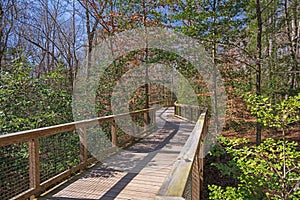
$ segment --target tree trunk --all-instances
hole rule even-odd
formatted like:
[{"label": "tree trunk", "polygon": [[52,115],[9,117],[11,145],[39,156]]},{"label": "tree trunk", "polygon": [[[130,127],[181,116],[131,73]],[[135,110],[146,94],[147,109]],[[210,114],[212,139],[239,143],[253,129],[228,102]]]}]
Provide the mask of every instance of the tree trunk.
[{"label": "tree trunk", "polygon": [[[257,51],[256,66],[257,66],[256,71],[256,95],[261,95],[261,70],[262,52],[262,13],[261,9],[260,0],[256,0],[256,10],[257,28],[257,42],[256,47]],[[256,143],[258,146],[261,142],[261,123],[257,122],[256,125]]]},{"label": "tree trunk", "polygon": [[[146,60],[145,78],[146,82],[145,87],[145,97],[146,95],[145,104],[145,109],[148,109],[149,107],[149,84],[148,67],[147,63],[148,59],[148,42],[146,37],[145,52],[145,62]],[[146,22],[147,14],[145,0],[142,2],[143,12],[143,23],[146,33],[147,31],[147,26]],[[150,117],[149,112],[146,112],[145,120],[145,124],[148,125],[150,124]],[[147,33],[146,36],[147,38]]]},{"label": "tree trunk", "polygon": [[0,3],[0,72],[2,69],[2,59],[4,56],[4,48],[5,50],[4,41],[4,31],[3,33],[4,25],[4,13],[2,5],[2,3]]},{"label": "tree trunk", "polygon": [[214,24],[213,31],[213,48],[212,52],[213,62],[213,102],[214,116],[215,130],[215,134],[218,134],[219,130],[218,114],[217,99],[217,87],[216,83],[217,65],[216,61],[217,53],[217,49],[216,32],[216,28],[217,16],[216,18],[217,12],[216,14],[217,8],[217,0],[214,0],[213,3],[213,10],[214,14],[213,21],[214,21],[213,26]]}]

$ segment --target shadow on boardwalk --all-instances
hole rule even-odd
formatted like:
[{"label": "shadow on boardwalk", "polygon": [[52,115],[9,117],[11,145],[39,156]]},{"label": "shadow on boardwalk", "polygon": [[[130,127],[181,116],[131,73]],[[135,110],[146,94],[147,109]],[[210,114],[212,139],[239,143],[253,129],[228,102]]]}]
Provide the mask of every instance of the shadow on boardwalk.
[{"label": "shadow on boardwalk", "polygon": [[81,175],[62,185],[56,189],[40,198],[41,199],[60,199],[64,200],[87,199],[154,199],[156,194],[170,170],[182,148],[193,129],[194,125],[179,119],[173,117],[173,108],[165,108],[157,111],[156,117],[158,129],[141,140],[137,143],[100,162],[90,169]]}]

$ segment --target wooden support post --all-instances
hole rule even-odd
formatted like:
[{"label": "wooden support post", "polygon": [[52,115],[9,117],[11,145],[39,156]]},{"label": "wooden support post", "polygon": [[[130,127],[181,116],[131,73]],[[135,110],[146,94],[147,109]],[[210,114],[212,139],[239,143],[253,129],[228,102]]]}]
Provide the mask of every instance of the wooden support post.
[{"label": "wooden support post", "polygon": [[133,125],[132,130],[133,131],[132,134],[133,136],[138,137],[139,133],[140,134],[138,126],[138,117],[139,116],[136,115],[132,116],[133,121],[132,119],[132,127]]},{"label": "wooden support post", "polygon": [[174,115],[177,115],[177,108],[175,104],[174,107]]},{"label": "wooden support post", "polygon": [[[194,108],[190,107],[190,120],[193,121],[194,121],[193,116],[193,109]],[[196,121],[196,120],[195,119],[195,121]]]},{"label": "wooden support post", "polygon": [[164,86],[162,86],[162,94],[160,96],[160,100],[163,100],[163,102],[162,102],[164,107],[167,106],[167,105],[165,97],[166,99],[165,90]]},{"label": "wooden support post", "polygon": [[203,130],[201,134],[200,141],[196,156],[193,164],[192,171],[192,200],[196,200],[200,199],[201,195],[201,190],[203,189],[204,169],[204,153],[205,149],[204,142],[206,136],[207,130],[207,117],[206,115],[203,124]]},{"label": "wooden support post", "polygon": [[201,175],[199,173],[199,154],[197,154],[194,160],[194,162],[192,168],[192,180],[191,195],[191,199],[194,200],[199,200],[200,198],[200,179]]},{"label": "wooden support post", "polygon": [[146,131],[148,126],[150,122],[149,117],[150,119],[149,115],[149,111],[145,111],[147,112],[144,112],[144,130]]},{"label": "wooden support post", "polygon": [[202,189],[203,191],[204,174],[204,165],[205,147],[205,139],[207,134],[208,128],[208,120],[207,115],[205,115],[203,127],[203,129],[200,140],[200,146],[198,154],[198,160],[199,158],[198,165],[199,183],[199,188],[200,190],[199,192],[200,194]]},{"label": "wooden support post", "polygon": [[155,109],[151,111],[152,113],[152,127],[155,127],[156,125],[156,109]]},{"label": "wooden support post", "polygon": [[[34,138],[29,141],[29,172],[30,184],[30,188],[35,188],[33,189],[39,188],[40,184],[40,170],[39,151],[39,143],[38,138]],[[31,196],[30,199],[34,199],[34,196]]]},{"label": "wooden support post", "polygon": [[[87,138],[86,127],[79,129],[80,145],[80,159],[81,163],[82,163],[84,164],[84,166],[83,164],[84,168],[87,161]],[[83,170],[82,168],[81,170]]]},{"label": "wooden support post", "polygon": [[115,120],[112,121],[111,130],[111,140],[113,141],[111,141],[113,146],[117,146],[117,129]]},{"label": "wooden support post", "polygon": [[[204,158],[203,158],[199,156],[198,158],[199,160],[199,165],[198,163],[199,167],[198,171],[199,177],[199,185],[200,191],[203,190],[204,173]],[[203,148],[202,149],[203,151]]]},{"label": "wooden support post", "polygon": [[156,125],[156,111],[158,110],[154,109],[153,112],[153,121],[155,127]]},{"label": "wooden support post", "polygon": [[151,83],[148,84],[149,90],[149,98],[148,96],[149,100],[149,105],[152,104],[150,102],[152,102],[152,97],[151,99],[152,94],[152,90]]}]

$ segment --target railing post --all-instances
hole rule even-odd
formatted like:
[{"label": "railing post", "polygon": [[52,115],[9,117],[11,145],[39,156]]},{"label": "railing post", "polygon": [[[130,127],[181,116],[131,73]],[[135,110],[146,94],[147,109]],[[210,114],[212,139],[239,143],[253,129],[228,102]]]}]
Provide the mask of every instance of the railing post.
[{"label": "railing post", "polygon": [[[196,187],[199,188],[199,195],[201,195],[201,191],[203,190],[204,174],[204,162],[205,144],[204,144],[208,129],[208,120],[207,115],[206,113],[204,120],[203,129],[200,140],[200,146],[197,157],[198,157],[198,173],[197,173],[199,176],[198,181],[199,179],[199,186]],[[195,199],[197,199],[196,197]]]},{"label": "railing post", "polygon": [[149,118],[150,118],[149,115],[149,111],[145,111],[147,112],[144,112],[144,130],[146,131],[150,122],[148,121],[150,121]]},{"label": "railing post", "polygon": [[86,127],[82,127],[84,128],[79,129],[80,145],[80,160],[82,164],[83,162],[83,168],[85,168],[85,165],[87,161],[87,138]]},{"label": "railing post", "polygon": [[117,146],[117,130],[115,129],[117,129],[115,120],[112,121],[111,130],[111,136],[112,144],[113,146]]},{"label": "railing post", "polygon": [[175,104],[174,105],[174,115],[177,115],[177,108]]},{"label": "railing post", "polygon": [[194,108],[190,107],[190,120],[193,121],[194,121],[193,116],[193,109]]},{"label": "railing post", "polygon": [[133,130],[132,128],[133,132],[132,135],[134,136],[138,135],[140,130],[139,131],[138,124],[138,119],[137,115],[136,115],[132,116],[133,121],[132,119],[133,123],[132,122],[133,126]]},{"label": "railing post", "polygon": [[[29,141],[29,170],[30,184],[30,188],[34,188],[35,189],[39,187],[40,185],[40,170],[39,151],[39,143],[38,138],[34,138]],[[34,196],[31,196],[30,199],[34,199]]]},{"label": "railing post", "polygon": [[199,200],[201,197],[201,192],[203,188],[204,168],[204,154],[205,146],[204,142],[207,132],[208,128],[207,125],[207,116],[206,114],[203,123],[203,129],[200,137],[200,141],[195,158],[192,168],[192,184],[191,199],[194,200]]},{"label": "railing post", "polygon": [[194,200],[198,200],[200,199],[201,181],[201,174],[199,172],[200,168],[199,163],[200,160],[199,155],[199,151],[198,151],[195,157],[195,159],[192,168],[192,180],[191,195],[191,199]]},{"label": "railing post", "polygon": [[156,125],[156,109],[154,109],[150,112],[152,112],[152,127],[155,127]]}]

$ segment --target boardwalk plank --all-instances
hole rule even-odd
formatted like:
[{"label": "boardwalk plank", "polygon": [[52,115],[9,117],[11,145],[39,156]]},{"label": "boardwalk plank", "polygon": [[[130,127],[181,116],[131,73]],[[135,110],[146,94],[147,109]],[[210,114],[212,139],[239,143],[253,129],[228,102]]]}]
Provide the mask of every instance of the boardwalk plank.
[{"label": "boardwalk plank", "polygon": [[123,199],[138,200],[155,199],[155,197],[171,169],[188,137],[192,130],[194,125],[182,120],[173,117],[173,112],[172,108],[165,108],[161,113],[157,113],[157,120],[158,124],[165,124],[162,128],[150,134],[134,145],[98,164],[81,175],[64,184],[52,191],[41,196],[39,199],[72,200],[86,199],[87,200],[96,199],[107,200],[116,199],[125,200]]}]

